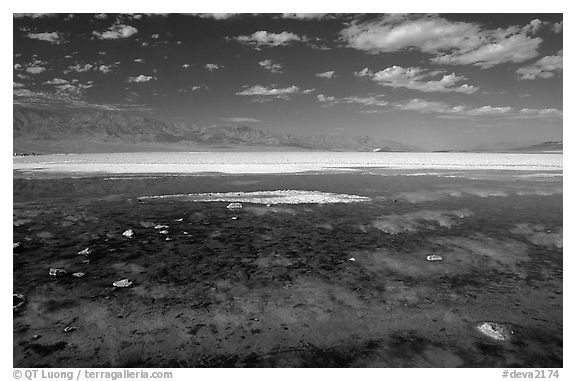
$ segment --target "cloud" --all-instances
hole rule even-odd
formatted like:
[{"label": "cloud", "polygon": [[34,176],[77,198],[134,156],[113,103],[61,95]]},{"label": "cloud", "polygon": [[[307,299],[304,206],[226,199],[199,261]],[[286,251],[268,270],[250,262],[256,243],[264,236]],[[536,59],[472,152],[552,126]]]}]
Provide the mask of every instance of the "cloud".
[{"label": "cloud", "polygon": [[151,35],[151,38],[156,39],[160,38],[159,37],[159,34],[157,33],[155,33]]},{"label": "cloud", "polygon": [[262,123],[262,121],[254,118],[240,117],[229,117],[225,118],[220,118],[221,120],[236,123]]},{"label": "cloud", "polygon": [[128,82],[133,83],[142,83],[147,82],[156,78],[153,77],[151,76],[142,75],[141,73],[141,75],[134,77],[129,77]]},{"label": "cloud", "polygon": [[112,71],[111,67],[113,66],[111,65],[105,65],[101,64],[103,65],[98,66],[98,70],[105,74],[106,74]]},{"label": "cloud", "polygon": [[207,70],[212,71],[216,70],[222,67],[222,66],[217,64],[211,63],[209,63],[204,66]]},{"label": "cloud", "polygon": [[93,31],[93,35],[94,35],[101,39],[118,39],[127,38],[137,33],[139,31],[134,27],[130,26],[121,24],[117,21],[115,24],[110,27],[107,31],[100,33],[96,31]]},{"label": "cloud", "polygon": [[335,73],[335,71],[325,71],[327,72],[317,73],[316,76],[321,78],[325,78],[329,79],[334,77]]},{"label": "cloud", "polygon": [[59,78],[55,78],[48,81],[44,82],[44,84],[55,84],[59,85],[63,84],[67,84],[68,82],[67,80]]},{"label": "cloud", "polygon": [[308,94],[314,91],[314,89],[310,89],[302,90],[298,87],[294,85],[285,88],[265,87],[260,85],[256,85],[247,88],[243,90],[236,93],[236,95],[245,96],[258,97],[253,100],[256,102],[266,102],[270,100],[270,98],[287,99],[292,95],[299,94]]},{"label": "cloud", "polygon": [[435,71],[429,71],[416,67],[405,68],[398,66],[392,66],[381,71],[373,73],[366,68],[359,72],[355,72],[356,76],[364,77],[362,76],[370,77],[376,82],[383,86],[387,86],[395,88],[406,88],[426,92],[456,92],[468,94],[476,92],[479,88],[466,84],[457,84],[467,78],[453,74],[442,75],[441,79],[425,81],[423,79],[437,76],[441,72]]},{"label": "cloud", "polygon": [[186,63],[182,65],[182,68],[188,68],[192,65]]},{"label": "cloud", "polygon": [[272,33],[265,31],[257,31],[251,35],[245,36],[240,36],[233,38],[242,43],[254,45],[258,47],[270,47],[283,46],[296,41],[303,41],[306,39],[290,32]]},{"label": "cloud", "polygon": [[239,15],[236,13],[197,13],[199,14],[194,14],[194,15],[202,18],[220,20],[225,20],[233,17]]},{"label": "cloud", "polygon": [[525,108],[517,111],[513,108],[508,106],[496,107],[487,105],[479,107],[473,107],[461,105],[453,106],[443,102],[426,100],[415,98],[405,103],[398,103],[394,105],[395,108],[407,111],[413,111],[421,113],[431,113],[440,114],[441,117],[448,118],[465,118],[488,117],[505,117],[511,119],[527,118],[552,119],[562,118],[562,111],[553,108],[547,109],[529,109]]},{"label": "cloud", "polygon": [[562,72],[563,68],[563,52],[561,49],[556,56],[546,56],[540,59],[534,63],[527,66],[521,67],[516,71],[520,76],[520,80],[534,80],[538,78],[552,78],[556,74]]},{"label": "cloud", "polygon": [[31,66],[26,68],[26,72],[35,75],[42,73],[42,72],[46,71],[46,68],[42,66]]},{"label": "cloud", "polygon": [[289,19],[310,20],[319,20],[326,17],[329,14],[325,13],[283,13],[281,17]]},{"label": "cloud", "polygon": [[96,14],[93,16],[97,19],[101,19],[102,20],[107,18],[108,16],[107,14],[103,13],[98,13],[100,14]]},{"label": "cloud", "polygon": [[84,64],[84,65],[77,63],[77,64],[69,66],[69,71],[80,72],[86,72],[90,70],[94,67],[92,64]]},{"label": "cloud", "polygon": [[[381,97],[383,96],[378,95],[365,97],[351,96],[341,98],[337,98],[333,96],[326,96],[322,94],[317,95],[317,100],[322,103],[326,104],[327,106],[331,106],[337,104],[358,104],[363,106],[372,107],[382,107],[386,106],[390,103]],[[377,110],[364,110],[364,112],[373,113],[378,112]]]},{"label": "cloud", "polygon": [[563,21],[560,22],[552,24],[551,29],[554,33],[561,33],[563,30]]},{"label": "cloud", "polygon": [[538,55],[537,49],[542,41],[539,37],[530,36],[537,31],[542,23],[538,20],[534,20],[524,27],[514,26],[504,29],[486,29],[478,24],[465,22],[453,21],[434,15],[386,15],[375,21],[363,22],[355,22],[340,32],[341,39],[350,47],[375,54],[413,49],[435,56],[431,59],[434,63],[458,65],[470,64],[486,68],[506,62],[524,62]]},{"label": "cloud", "polygon": [[59,15],[55,13],[14,13],[13,16],[15,18],[30,18],[37,19],[35,18],[55,17]]},{"label": "cloud", "polygon": [[15,89],[24,87],[24,84],[16,82],[13,82],[13,88]]},{"label": "cloud", "polygon": [[438,225],[444,228],[451,228],[452,226],[460,224],[463,219],[467,217],[474,216],[472,212],[466,209],[459,210],[424,210],[403,214],[394,214],[382,216],[372,222],[372,226],[377,229],[389,234],[393,234],[412,233],[424,230],[432,230]]},{"label": "cloud", "polygon": [[273,73],[281,73],[282,71],[282,65],[278,63],[273,63],[273,61],[269,59],[265,59],[267,60],[259,61],[259,65],[267,70],[271,71]]},{"label": "cloud", "polygon": [[28,33],[27,36],[29,38],[49,42],[53,44],[59,44],[64,42],[63,36],[58,32],[46,32],[42,33]]}]

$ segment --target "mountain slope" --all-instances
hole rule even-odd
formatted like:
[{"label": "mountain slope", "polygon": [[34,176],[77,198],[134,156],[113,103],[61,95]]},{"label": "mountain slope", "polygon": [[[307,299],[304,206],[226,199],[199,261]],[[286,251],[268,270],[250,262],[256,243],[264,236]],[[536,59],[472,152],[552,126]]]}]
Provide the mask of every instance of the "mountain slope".
[{"label": "mountain slope", "polygon": [[[68,113],[41,110],[19,107],[14,107],[13,122],[13,131],[15,147],[30,147],[30,142],[44,142],[53,147],[58,147],[57,143],[66,142],[72,147],[75,141],[86,143],[91,142],[99,147],[95,152],[102,152],[102,144],[107,142],[113,150],[123,144],[130,150],[138,151],[138,146],[145,147],[167,145],[166,151],[171,147],[195,145],[238,145],[292,147],[319,150],[344,151],[417,151],[422,149],[389,140],[383,140],[365,136],[361,137],[334,135],[325,135],[307,136],[276,134],[246,126],[220,126],[193,128],[180,124],[167,123],[152,118],[119,111],[79,111]],[[92,152],[88,144],[82,144],[77,151]],[[129,145],[138,145],[130,148]]]}]

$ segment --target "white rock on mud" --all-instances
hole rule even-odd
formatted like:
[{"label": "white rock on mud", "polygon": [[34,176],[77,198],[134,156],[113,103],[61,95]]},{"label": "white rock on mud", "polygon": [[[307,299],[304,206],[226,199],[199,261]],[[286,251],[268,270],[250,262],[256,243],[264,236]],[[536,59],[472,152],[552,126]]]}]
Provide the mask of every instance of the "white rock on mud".
[{"label": "white rock on mud", "polygon": [[439,255],[433,254],[435,255],[429,255],[426,257],[427,261],[441,261],[444,259]]},{"label": "white rock on mud", "polygon": [[82,250],[77,253],[79,255],[84,255],[86,256],[92,253],[92,250],[90,248],[86,248]]},{"label": "white rock on mud", "polygon": [[129,287],[134,283],[128,279],[123,279],[113,283],[113,286],[119,288],[124,288]]},{"label": "white rock on mud", "polygon": [[122,235],[128,238],[132,238],[134,234],[132,230],[130,229],[127,230],[122,233]]},{"label": "white rock on mud", "polygon": [[483,322],[476,327],[479,332],[486,336],[498,341],[507,341],[510,339],[513,332],[509,328],[504,325],[498,323],[492,322]]},{"label": "white rock on mud", "polygon": [[56,277],[65,275],[68,273],[67,270],[66,270],[62,268],[50,268],[49,273],[50,276],[54,276]]}]

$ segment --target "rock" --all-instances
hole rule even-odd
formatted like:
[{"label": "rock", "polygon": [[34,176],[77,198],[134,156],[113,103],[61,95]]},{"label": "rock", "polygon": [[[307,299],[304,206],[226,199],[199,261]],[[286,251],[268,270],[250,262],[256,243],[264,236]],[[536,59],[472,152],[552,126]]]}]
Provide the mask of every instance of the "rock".
[{"label": "rock", "polygon": [[167,230],[163,230],[159,231],[159,234],[167,234],[170,232]]},{"label": "rock", "polygon": [[21,245],[21,243],[20,242],[17,242],[13,243],[13,249],[16,249],[20,247]]},{"label": "rock", "polygon": [[134,234],[132,230],[130,229],[127,230],[122,233],[122,235],[128,238],[132,238]]},{"label": "rock", "polygon": [[84,260],[80,263],[86,264],[89,264],[90,262],[90,260],[88,259]]},{"label": "rock", "polygon": [[242,209],[242,205],[241,203],[233,202],[226,207],[231,210],[235,210]]},{"label": "rock", "polygon": [[164,240],[169,241],[173,240],[171,239],[173,238],[168,237]]},{"label": "rock", "polygon": [[189,233],[185,231],[184,230],[183,235],[188,235]]},{"label": "rock", "polygon": [[442,261],[443,259],[440,255],[432,254],[434,255],[429,255],[425,258],[429,261]]},{"label": "rock", "polygon": [[50,276],[59,277],[66,275],[68,273],[66,269],[60,268],[50,268],[49,273]]},{"label": "rock", "polygon": [[166,229],[170,226],[166,225],[162,225],[160,224],[155,226],[154,225],[154,229]]},{"label": "rock", "polygon": [[235,220],[239,219],[238,218],[237,216],[234,216],[230,219]]},{"label": "rock", "polygon": [[78,278],[82,278],[81,277],[85,276],[85,273],[81,272],[76,272],[71,275]]},{"label": "rock", "polygon": [[354,261],[355,263],[356,259],[354,258],[350,258],[349,261]]},{"label": "rock", "polygon": [[130,287],[133,283],[133,282],[127,279],[123,279],[113,283],[114,288],[115,287],[122,288]]},{"label": "rock", "polygon": [[64,328],[64,333],[68,333],[73,331],[79,328],[79,326],[68,326]]},{"label": "rock", "polygon": [[178,222],[182,222],[183,220],[183,218],[178,218],[180,219],[176,219],[173,221]]},{"label": "rock", "polygon": [[498,341],[508,341],[513,333],[508,327],[502,324],[497,323],[493,322],[483,322],[476,327],[479,332],[486,336]]},{"label": "rock", "polygon": [[88,248],[86,248],[82,250],[77,253],[79,255],[83,255],[87,256],[92,253],[92,250]]},{"label": "rock", "polygon": [[13,294],[13,312],[16,312],[20,310],[24,305],[26,301],[25,296],[22,294],[15,294],[17,293]]}]

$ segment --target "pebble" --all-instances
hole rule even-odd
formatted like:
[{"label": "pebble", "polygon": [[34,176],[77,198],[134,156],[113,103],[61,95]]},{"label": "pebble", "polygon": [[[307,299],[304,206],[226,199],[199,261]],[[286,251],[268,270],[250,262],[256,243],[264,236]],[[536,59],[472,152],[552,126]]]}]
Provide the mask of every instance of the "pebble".
[{"label": "pebble", "polygon": [[67,270],[60,268],[50,268],[49,273],[50,276],[56,276],[54,277],[62,276],[66,274],[67,274]]},{"label": "pebble", "polygon": [[76,272],[71,275],[78,278],[82,278],[81,277],[85,276],[85,273],[81,272]]},{"label": "pebble", "polygon": [[167,234],[170,232],[167,230],[163,230],[159,231],[159,234]]},{"label": "pebble", "polygon": [[441,261],[444,259],[440,256],[435,254],[433,255],[429,255],[425,258],[429,261]]},{"label": "pebble", "polygon": [[501,341],[505,341],[509,340],[513,332],[503,325],[498,323],[492,322],[483,322],[476,327],[478,331],[484,335],[489,337],[495,340]]},{"label": "pebble", "polygon": [[165,229],[169,227],[168,225],[159,225],[161,224],[154,226],[154,229]]},{"label": "pebble", "polygon": [[122,233],[122,235],[128,238],[132,238],[134,234],[132,230],[130,229],[127,230]]},{"label": "pebble", "polygon": [[77,253],[79,255],[84,255],[86,256],[92,253],[92,250],[88,248],[86,248],[82,250]]},{"label": "pebble", "polygon": [[234,203],[230,203],[227,207],[229,209],[242,209],[242,207],[243,207],[241,203],[233,202]]},{"label": "pebble", "polygon": [[127,279],[123,279],[113,283],[113,286],[116,287],[121,288],[125,288],[130,286],[134,283],[133,282]]}]

